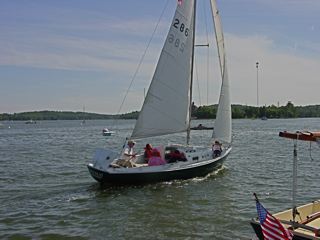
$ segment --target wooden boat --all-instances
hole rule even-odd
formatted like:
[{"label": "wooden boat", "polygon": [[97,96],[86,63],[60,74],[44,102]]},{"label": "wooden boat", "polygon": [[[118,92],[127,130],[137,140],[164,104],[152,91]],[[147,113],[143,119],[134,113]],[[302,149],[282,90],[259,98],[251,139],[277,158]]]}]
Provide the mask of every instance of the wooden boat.
[{"label": "wooden boat", "polygon": [[[320,132],[298,131],[293,133],[284,131],[279,133],[280,137],[288,138],[294,140],[294,147],[293,154],[294,158],[293,165],[293,177],[292,204],[292,208],[272,215],[279,220],[285,227],[292,231],[294,240],[303,240],[320,239],[320,199],[314,201],[301,206],[296,206],[295,200],[297,184],[297,141],[300,140],[314,142],[320,142]],[[262,240],[264,239],[261,227],[258,218],[252,219],[250,223],[254,230],[258,238]]]},{"label": "wooden boat", "polygon": [[290,133],[285,131],[284,132],[280,132],[279,135],[281,137],[306,141],[311,141],[316,142],[320,137],[320,132],[316,132],[300,131],[294,133]]}]

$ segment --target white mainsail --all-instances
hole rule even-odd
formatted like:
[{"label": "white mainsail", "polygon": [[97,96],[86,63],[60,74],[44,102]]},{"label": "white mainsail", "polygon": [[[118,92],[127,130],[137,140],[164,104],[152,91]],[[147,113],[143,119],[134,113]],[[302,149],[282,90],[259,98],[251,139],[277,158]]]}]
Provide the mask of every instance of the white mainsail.
[{"label": "white mainsail", "polygon": [[231,143],[232,139],[231,133],[232,129],[232,125],[231,120],[232,118],[230,94],[230,89],[226,61],[226,56],[224,42],[224,38],[222,28],[221,21],[217,7],[216,0],[211,0],[211,5],[212,15],[214,19],[215,32],[216,38],[219,57],[222,81],[218,107],[216,119],[214,125],[213,138],[217,139],[223,142]]},{"label": "white mainsail", "polygon": [[193,40],[193,35],[194,1],[184,1],[178,5],[172,23],[159,59],[153,78],[148,91],[131,137],[135,139],[140,138],[162,135],[179,132],[186,131],[188,127],[189,117],[191,71]]}]

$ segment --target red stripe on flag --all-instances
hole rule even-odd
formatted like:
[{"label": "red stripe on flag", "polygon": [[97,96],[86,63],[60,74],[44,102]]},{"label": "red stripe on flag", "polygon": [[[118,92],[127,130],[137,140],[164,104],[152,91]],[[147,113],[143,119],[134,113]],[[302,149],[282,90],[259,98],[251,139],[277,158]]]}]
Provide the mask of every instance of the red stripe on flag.
[{"label": "red stripe on flag", "polygon": [[256,197],[256,204],[259,218],[260,224],[264,238],[268,240],[291,240],[293,236],[292,233],[281,224],[280,221],[270,214],[260,203]]},{"label": "red stripe on flag", "polygon": [[291,237],[287,230],[286,230],[280,222],[271,215],[268,212],[267,215],[265,222],[262,225],[262,231],[266,239],[275,240],[287,240],[291,239]]}]

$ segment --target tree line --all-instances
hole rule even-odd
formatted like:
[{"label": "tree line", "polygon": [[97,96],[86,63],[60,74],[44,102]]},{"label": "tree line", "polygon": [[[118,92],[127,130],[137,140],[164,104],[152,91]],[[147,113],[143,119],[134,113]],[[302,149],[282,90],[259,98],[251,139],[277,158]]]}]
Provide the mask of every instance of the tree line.
[{"label": "tree line", "polygon": [[65,111],[34,111],[32,112],[25,112],[9,114],[7,113],[0,114],[0,120],[8,120],[19,121],[19,120],[23,121],[32,120],[36,121],[47,120],[79,120],[100,119],[110,119],[114,117],[112,115],[108,115],[92,113],[77,112]]},{"label": "tree line", "polygon": [[[290,101],[284,106],[276,106],[274,105],[257,107],[244,105],[232,105],[232,118],[236,119],[245,118],[261,118],[265,117],[270,119],[273,118],[297,118],[320,117],[320,105],[299,106],[295,106]],[[83,112],[59,111],[34,111],[32,112],[26,112],[9,114],[7,113],[0,114],[0,121],[8,121],[15,120],[25,121],[32,120],[36,121],[47,120],[82,120],[105,119],[137,119],[139,112],[135,111],[128,113],[114,115],[108,114],[102,114]],[[216,117],[217,105],[203,106],[197,106],[193,104],[192,109],[192,117],[198,119],[211,119]]]},{"label": "tree line", "polygon": [[[293,102],[289,102],[284,106],[276,106],[274,105],[257,107],[244,105],[232,105],[232,118],[236,119],[247,118],[266,118],[270,119],[275,118],[303,118],[320,117],[320,105],[298,106],[294,106]],[[193,106],[193,117],[198,119],[215,118],[217,110],[217,104],[212,106],[201,106],[199,107]]]}]

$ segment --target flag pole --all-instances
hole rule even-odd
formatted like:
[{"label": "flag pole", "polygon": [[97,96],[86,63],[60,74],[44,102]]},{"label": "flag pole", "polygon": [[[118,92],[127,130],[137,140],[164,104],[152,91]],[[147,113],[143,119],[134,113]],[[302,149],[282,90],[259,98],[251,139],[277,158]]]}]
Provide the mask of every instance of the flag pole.
[{"label": "flag pole", "polygon": [[256,193],[253,193],[254,197],[255,197],[255,201],[258,202],[259,202],[259,200]]},{"label": "flag pole", "polygon": [[292,191],[292,213],[293,221],[295,221],[295,219],[297,212],[296,201],[297,183],[297,162],[298,160],[297,151],[298,133],[297,135],[297,139],[294,140],[293,160],[293,174]]}]

